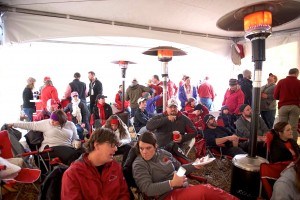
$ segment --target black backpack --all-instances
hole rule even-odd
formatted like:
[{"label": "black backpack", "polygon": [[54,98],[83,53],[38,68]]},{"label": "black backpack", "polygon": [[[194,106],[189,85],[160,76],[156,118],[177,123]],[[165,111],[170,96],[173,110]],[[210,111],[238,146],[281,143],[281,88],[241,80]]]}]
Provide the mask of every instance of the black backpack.
[{"label": "black backpack", "polygon": [[68,168],[68,166],[63,165],[59,165],[55,167],[54,167],[53,171],[46,177],[41,186],[39,195],[38,199],[41,200],[56,200],[60,199],[61,195],[62,178],[63,174]]},{"label": "black backpack", "polygon": [[43,140],[44,140],[43,133],[44,132],[35,131],[31,130],[24,136],[29,147],[31,151],[34,151],[39,149]]}]

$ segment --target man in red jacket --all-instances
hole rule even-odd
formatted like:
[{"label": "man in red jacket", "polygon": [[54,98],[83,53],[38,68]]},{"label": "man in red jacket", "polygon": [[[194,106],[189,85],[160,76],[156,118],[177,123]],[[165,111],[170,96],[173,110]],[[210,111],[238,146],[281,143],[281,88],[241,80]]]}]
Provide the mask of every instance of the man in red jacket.
[{"label": "man in red jacket", "polygon": [[299,71],[297,68],[293,68],[289,70],[289,75],[285,78],[279,81],[274,91],[274,98],[280,101],[278,102],[279,116],[279,121],[282,122],[288,122],[292,127],[293,133],[293,137],[297,142],[298,135],[297,131],[298,123],[300,112],[300,81],[297,77],[299,76]]},{"label": "man in red jacket", "polygon": [[64,200],[75,200],[79,199],[100,200],[104,199],[117,200],[129,200],[130,198],[129,191],[122,172],[122,166],[113,160],[113,156],[117,150],[118,138],[110,129],[102,128],[96,130],[92,135],[87,145],[87,153],[83,154],[78,160],[74,161],[68,169],[63,174],[62,182],[61,199]]}]

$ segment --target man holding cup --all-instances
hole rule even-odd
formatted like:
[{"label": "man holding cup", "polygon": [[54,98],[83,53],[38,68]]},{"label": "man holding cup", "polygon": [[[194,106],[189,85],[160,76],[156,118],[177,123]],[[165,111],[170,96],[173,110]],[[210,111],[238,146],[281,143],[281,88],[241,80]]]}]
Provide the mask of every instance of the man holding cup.
[{"label": "man holding cup", "polygon": [[174,154],[179,154],[177,153],[183,154],[180,148],[175,148],[182,145],[182,144],[191,140],[197,135],[197,131],[191,120],[183,114],[178,110],[178,104],[176,99],[169,99],[167,103],[167,107],[165,112],[156,116],[152,117],[147,123],[146,128],[154,132],[157,138],[157,142],[158,146],[167,150]]}]

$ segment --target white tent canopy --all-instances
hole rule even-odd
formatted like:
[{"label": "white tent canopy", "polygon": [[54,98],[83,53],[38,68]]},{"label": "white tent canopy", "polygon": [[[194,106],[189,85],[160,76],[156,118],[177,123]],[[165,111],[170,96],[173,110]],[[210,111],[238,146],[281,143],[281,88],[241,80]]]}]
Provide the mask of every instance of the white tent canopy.
[{"label": "white tent canopy", "polygon": [[[229,32],[219,29],[216,24],[218,19],[233,10],[248,5],[264,1],[258,0],[232,0],[228,1],[222,0],[156,0],[152,1],[144,0],[124,0],[120,1],[116,0],[74,0],[70,1],[66,0],[0,0],[4,4],[1,9],[4,14],[2,18],[4,25],[4,43],[13,43],[30,42],[40,40],[60,38],[88,36],[119,36],[149,38],[170,41],[189,45],[223,55],[229,55],[231,41],[243,38],[244,32]],[[300,18],[281,26],[273,28],[274,32],[291,30],[293,32],[300,32]]]},{"label": "white tent canopy", "polygon": [[[141,74],[148,78],[155,74],[160,74],[160,63],[154,58],[140,54],[149,48],[164,45],[173,45],[188,52],[187,56],[173,59],[169,72],[173,80],[177,81],[181,75],[185,72],[192,76],[194,83],[204,77],[207,73],[215,83],[220,85],[217,100],[221,102],[223,93],[227,86],[227,82],[230,77],[234,77],[244,69],[253,69],[251,58],[251,43],[243,39],[245,33],[223,31],[216,26],[217,20],[231,11],[241,7],[262,1],[256,0],[125,0],[0,0],[0,8],[2,24],[4,28],[3,45],[0,45],[0,79],[6,90],[0,90],[0,110],[4,113],[11,113],[11,119],[17,115],[21,101],[20,95],[27,77],[32,76],[37,78],[37,85],[42,84],[42,78],[47,75],[51,76],[61,96],[65,87],[72,78],[74,72],[79,71],[83,77],[83,81],[87,83],[86,73],[90,70],[94,70],[104,82],[106,92],[112,99],[121,78],[119,68],[109,62],[119,57],[127,58],[138,63],[134,66],[130,66],[127,72],[127,82],[134,76],[139,76],[142,84],[147,80],[142,79]],[[292,22],[273,28],[273,33],[266,41],[266,60],[263,65],[263,80],[266,80],[267,74],[271,72],[282,78],[286,76],[288,69],[300,66],[300,18]],[[241,66],[235,66],[230,62],[231,44],[237,41],[244,45],[246,57],[242,61]],[[156,39],[142,44],[136,38]],[[108,47],[106,51],[98,47],[102,46]],[[4,115],[0,122],[8,118]],[[121,47],[134,47],[125,50]],[[14,98],[18,98],[18,102],[13,101]],[[123,37],[122,41],[116,37]],[[19,81],[15,85],[14,80]],[[106,83],[104,78],[109,79]],[[106,90],[109,86],[111,91]],[[10,112],[13,106],[14,111]]]}]

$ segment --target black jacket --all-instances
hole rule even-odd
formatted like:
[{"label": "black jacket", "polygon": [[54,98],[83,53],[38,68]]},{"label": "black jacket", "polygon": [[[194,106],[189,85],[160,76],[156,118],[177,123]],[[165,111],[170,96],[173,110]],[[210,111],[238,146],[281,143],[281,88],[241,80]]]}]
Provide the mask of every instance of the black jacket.
[{"label": "black jacket", "polygon": [[253,86],[252,85],[252,81],[248,79],[245,78],[241,79],[240,83],[241,89],[243,91],[245,99],[244,97],[244,103],[250,105],[251,107],[252,99],[252,90]]},{"label": "black jacket", "polygon": [[31,108],[35,109],[35,104],[34,102],[30,102],[30,100],[33,100],[33,96],[32,89],[31,89],[27,87],[23,90],[23,108]]},{"label": "black jacket", "polygon": [[[286,148],[285,144],[286,142],[282,140],[277,136],[278,135],[273,134],[273,139],[271,143],[270,150],[269,158],[270,162],[274,163],[275,162],[288,161],[293,160],[293,157],[290,151]],[[290,142],[294,151],[295,151],[297,158],[299,155],[300,150],[295,140],[291,139],[290,138],[287,142]]]},{"label": "black jacket", "polygon": [[[94,105],[95,103],[96,97],[98,94],[102,95],[103,91],[102,83],[97,79],[93,82],[91,82],[90,81],[89,86],[88,96],[90,96],[90,103]],[[93,95],[91,95],[92,93],[92,89],[93,91]]]},{"label": "black jacket", "polygon": [[140,132],[139,131],[142,127],[146,126],[147,123],[150,118],[146,110],[143,111],[139,108],[138,108],[135,114],[134,119],[134,127],[136,132]]},{"label": "black jacket", "polygon": [[86,101],[86,85],[83,81],[82,83],[79,79],[75,79],[70,83],[69,84],[71,88],[71,92],[75,91],[78,92],[79,98],[80,99],[85,103]]},{"label": "black jacket", "polygon": [[148,121],[146,126],[147,130],[154,131],[155,134],[157,138],[157,142],[159,147],[163,147],[167,145],[172,142],[173,142],[173,131],[179,131],[182,136],[182,140],[180,145],[185,142],[190,140],[195,137],[196,137],[197,133],[197,130],[190,119],[179,111],[178,112],[176,116],[176,119],[173,123],[169,120],[166,112],[153,117]]},{"label": "black jacket", "polygon": [[[106,103],[105,103],[104,107],[105,115],[105,120],[107,120],[112,114],[112,109],[110,105]],[[96,104],[93,108],[94,120],[100,119],[99,112],[99,110]]]}]

